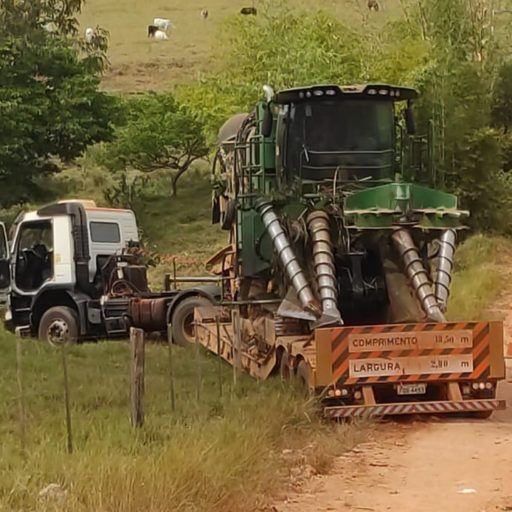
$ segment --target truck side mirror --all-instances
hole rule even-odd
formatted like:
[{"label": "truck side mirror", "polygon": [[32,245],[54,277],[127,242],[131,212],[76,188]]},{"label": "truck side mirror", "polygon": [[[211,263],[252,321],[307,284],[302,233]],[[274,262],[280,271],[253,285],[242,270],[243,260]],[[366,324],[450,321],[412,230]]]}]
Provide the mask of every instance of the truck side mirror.
[{"label": "truck side mirror", "polygon": [[273,117],[269,102],[264,105],[264,113],[262,123],[261,132],[263,137],[267,138],[271,136],[273,124]]},{"label": "truck side mirror", "polygon": [[416,134],[416,125],[413,108],[412,109],[412,104],[409,102],[406,109],[404,113],[405,122],[408,135],[412,136]]}]

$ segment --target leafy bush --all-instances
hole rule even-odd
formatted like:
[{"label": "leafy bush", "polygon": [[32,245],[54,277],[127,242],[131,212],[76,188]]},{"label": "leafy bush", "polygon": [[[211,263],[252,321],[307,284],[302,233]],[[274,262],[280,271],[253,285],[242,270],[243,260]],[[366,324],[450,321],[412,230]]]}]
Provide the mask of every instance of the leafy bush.
[{"label": "leafy bush", "polygon": [[206,157],[208,150],[202,124],[189,108],[177,102],[172,94],[149,94],[134,98],[125,101],[126,123],[117,129],[115,140],[105,146],[102,161],[112,171],[135,169],[144,173],[150,173],[161,170],[173,171],[171,179],[171,193],[176,196],[178,182],[197,160]]}]

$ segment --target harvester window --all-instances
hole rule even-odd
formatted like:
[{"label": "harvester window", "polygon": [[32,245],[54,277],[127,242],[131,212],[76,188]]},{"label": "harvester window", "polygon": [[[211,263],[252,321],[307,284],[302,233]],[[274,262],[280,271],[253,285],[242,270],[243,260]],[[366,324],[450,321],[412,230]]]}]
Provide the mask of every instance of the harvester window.
[{"label": "harvester window", "polygon": [[288,171],[294,174],[301,173],[303,177],[310,179],[328,179],[333,177],[336,168],[340,168],[346,175],[340,179],[381,179],[393,176],[394,148],[394,112],[392,102],[388,101],[360,100],[328,100],[297,104],[292,106],[289,124],[286,165]]},{"label": "harvester window", "polygon": [[121,239],[120,231],[118,223],[104,222],[91,222],[90,225],[91,241],[98,243],[107,243],[116,244],[120,243]]}]

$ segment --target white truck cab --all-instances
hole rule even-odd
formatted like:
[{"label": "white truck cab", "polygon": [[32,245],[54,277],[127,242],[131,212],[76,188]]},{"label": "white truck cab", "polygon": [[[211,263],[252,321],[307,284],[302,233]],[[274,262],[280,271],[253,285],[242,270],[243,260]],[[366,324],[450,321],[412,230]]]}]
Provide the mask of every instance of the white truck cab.
[{"label": "white truck cab", "polygon": [[[12,230],[13,237],[9,246],[6,239],[5,226],[1,226],[3,237],[0,243],[0,289],[9,290],[7,320],[14,328],[47,338],[58,331],[57,327],[67,330],[67,335],[75,338],[90,333],[90,323],[103,324],[102,312],[98,305],[104,291],[104,269],[114,255],[119,255],[139,242],[138,229],[134,213],[130,210],[97,207],[92,200],[68,200],[45,206],[36,211],[21,214],[16,220]],[[58,319],[59,315],[67,318]]]},{"label": "white truck cab", "polygon": [[7,296],[6,326],[20,334],[37,337],[55,345],[86,339],[125,337],[132,325],[148,331],[166,333],[168,324],[172,323],[173,335],[178,343],[191,341],[190,331],[194,316],[194,308],[204,300],[215,301],[222,293],[216,285],[199,286],[182,290],[167,288],[164,292],[153,293],[149,290],[145,266],[139,259],[139,238],[135,214],[129,210],[97,207],[93,201],[81,200],[68,200],[45,206],[36,211],[21,214],[11,229],[12,239],[8,244],[4,225],[0,225],[0,292]]}]

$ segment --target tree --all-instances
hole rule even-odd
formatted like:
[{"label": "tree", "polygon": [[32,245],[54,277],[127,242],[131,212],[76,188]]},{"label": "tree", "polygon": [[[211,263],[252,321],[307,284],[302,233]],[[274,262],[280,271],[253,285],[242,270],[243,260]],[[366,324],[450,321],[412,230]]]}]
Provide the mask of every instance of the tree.
[{"label": "tree", "polygon": [[368,42],[362,34],[338,21],[332,14],[322,11],[311,12],[292,9],[285,1],[266,0],[258,8],[258,17],[235,16],[226,21],[219,35],[218,47],[214,53],[218,61],[213,72],[203,77],[198,84],[184,86],[179,89],[179,97],[197,111],[205,123],[211,136],[230,115],[252,108],[257,100],[261,97],[263,84],[270,84],[277,90],[290,87],[318,83],[347,83],[364,81],[367,77],[370,64],[372,60],[366,46]]},{"label": "tree", "polygon": [[173,170],[171,181],[171,193],[176,196],[178,181],[194,162],[207,156],[208,150],[201,122],[184,106],[179,104],[171,93],[149,94],[133,99],[127,100],[127,116],[126,123],[116,131],[116,140],[106,146],[102,162],[112,171],[125,170],[130,168],[149,173],[159,170]]},{"label": "tree", "polygon": [[[2,123],[0,139],[0,201],[4,207],[17,202],[37,199],[40,192],[39,181],[41,177],[59,171],[62,162],[68,162],[79,156],[89,144],[112,139],[113,124],[119,112],[116,99],[98,90],[104,61],[104,37],[100,34],[99,40],[84,52],[85,46],[74,37],[77,25],[76,16],[82,3],[78,0],[28,0],[22,1],[0,0],[0,116]],[[53,23],[55,30],[46,29],[48,23]]]}]

